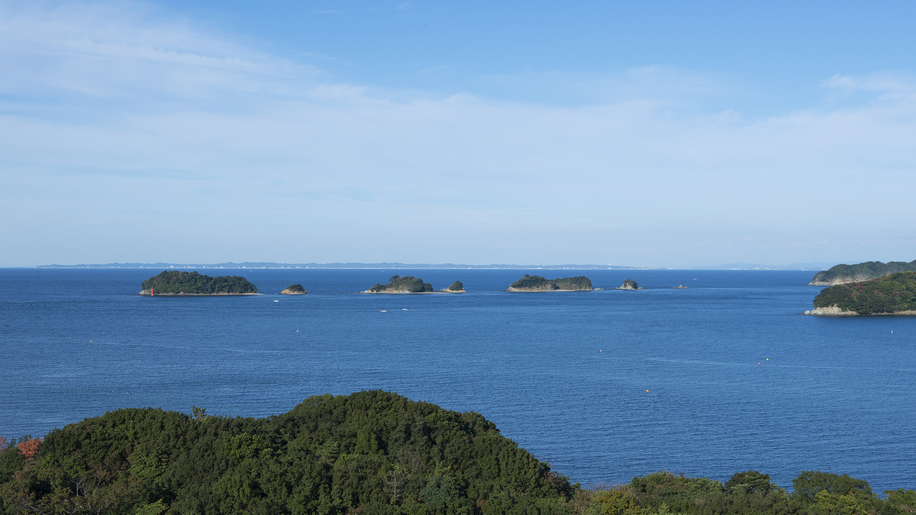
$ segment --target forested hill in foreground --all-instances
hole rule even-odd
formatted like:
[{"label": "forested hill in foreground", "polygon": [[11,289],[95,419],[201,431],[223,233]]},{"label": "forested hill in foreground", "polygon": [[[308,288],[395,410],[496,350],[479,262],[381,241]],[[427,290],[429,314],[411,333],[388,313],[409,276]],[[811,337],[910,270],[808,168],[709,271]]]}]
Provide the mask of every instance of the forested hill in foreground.
[{"label": "forested hill in foreground", "polygon": [[844,312],[859,314],[889,314],[916,311],[916,272],[900,272],[876,279],[848,284],[835,285],[824,289],[814,299],[814,308],[828,308],[835,307]]},{"label": "forested hill in foreground", "polygon": [[739,472],[724,482],[658,472],[635,478],[629,484],[603,489],[581,489],[499,433],[495,426],[477,413],[458,413],[382,391],[365,391],[346,396],[321,395],[307,399],[287,413],[265,419],[214,417],[195,407],[190,415],[150,408],[118,410],[52,431],[44,440],[27,437],[8,443],[0,437],[0,513],[95,513],[156,515],[160,513],[369,514],[487,514],[650,515],[671,513],[789,515],[865,514],[899,515],[916,513],[916,490],[888,490],[884,500],[873,493],[867,482],[847,476],[813,471],[803,472],[792,481],[793,494],[770,482],[769,475],[754,471]]},{"label": "forested hill in foreground", "polygon": [[549,512],[566,504],[575,491],[568,481],[499,433],[494,424],[475,413],[458,413],[382,391],[365,391],[346,396],[311,396],[288,413],[267,419],[210,417],[197,408],[193,416],[156,409],[122,409],[50,432],[38,451],[28,459],[13,446],[0,455],[0,500],[6,513],[160,513],[168,506],[168,513],[329,513],[509,513],[514,506],[540,506]]},{"label": "forested hill in foreground", "polygon": [[659,472],[635,478],[628,484],[605,489],[581,489],[499,433],[495,426],[477,413],[458,413],[383,391],[365,391],[346,396],[312,396],[287,413],[266,419],[213,417],[196,407],[190,415],[156,409],[121,409],[50,432],[44,440],[25,437],[9,444],[0,437],[0,514],[48,513],[173,514],[185,513],[344,514],[608,514],[649,515],[674,513],[788,515],[867,514],[900,515],[916,513],[916,491],[900,489],[886,492],[886,500],[874,495],[867,482],[844,475],[807,471],[794,478],[792,495],[770,481],[768,475],[753,471],[735,473],[726,483]]},{"label": "forested hill in foreground", "polygon": [[916,271],[916,260],[909,263],[905,262],[891,262],[885,263],[873,261],[851,265],[841,264],[834,266],[827,270],[816,273],[809,284],[815,286],[829,286],[837,284],[845,284],[870,280],[896,273],[906,271]]}]

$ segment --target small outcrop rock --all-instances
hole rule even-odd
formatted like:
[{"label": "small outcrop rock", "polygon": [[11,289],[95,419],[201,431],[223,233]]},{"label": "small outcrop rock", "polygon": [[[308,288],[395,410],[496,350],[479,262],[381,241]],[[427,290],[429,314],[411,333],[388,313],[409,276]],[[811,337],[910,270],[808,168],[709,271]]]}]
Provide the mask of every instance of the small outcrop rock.
[{"label": "small outcrop rock", "polygon": [[447,288],[439,291],[442,293],[466,293],[466,292],[461,281],[456,281]]},{"label": "small outcrop rock", "polygon": [[279,293],[282,295],[300,295],[308,293],[301,284],[292,284]]},{"label": "small outcrop rock", "polygon": [[642,289],[637,282],[631,279],[626,279],[618,289],[623,290],[637,290]]}]

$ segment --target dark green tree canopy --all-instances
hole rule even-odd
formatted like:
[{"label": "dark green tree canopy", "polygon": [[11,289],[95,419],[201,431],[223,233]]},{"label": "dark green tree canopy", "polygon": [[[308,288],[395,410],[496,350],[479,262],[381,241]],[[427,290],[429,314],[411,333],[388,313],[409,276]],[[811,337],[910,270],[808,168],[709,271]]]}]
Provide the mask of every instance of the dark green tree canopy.
[{"label": "dark green tree canopy", "polygon": [[434,287],[429,283],[424,283],[421,279],[410,276],[403,277],[396,275],[391,277],[390,281],[387,285],[375,284],[369,291],[373,293],[421,293],[432,292]]},{"label": "dark green tree canopy", "polygon": [[587,277],[583,276],[553,279],[549,280],[537,275],[529,275],[527,274],[510,285],[509,289],[516,290],[549,291],[564,290],[593,290],[592,283]]},{"label": "dark green tree canopy", "polygon": [[904,271],[916,271],[916,260],[909,262],[891,262],[885,263],[877,261],[865,262],[853,265],[840,264],[834,266],[827,270],[816,273],[810,282],[817,284],[820,283],[830,283],[836,280],[841,280],[846,283],[858,280],[869,280]]},{"label": "dark green tree canopy", "polygon": [[365,391],[346,396],[311,396],[289,412],[268,419],[230,418],[209,415],[195,407],[193,416],[159,409],[122,409],[48,433],[36,462],[23,460],[15,447],[0,453],[0,513],[160,513],[167,506],[170,513],[331,513],[491,513],[496,506],[541,506],[549,512],[561,513],[577,487],[499,433],[494,424],[475,412],[458,413],[382,391]]},{"label": "dark green tree canopy", "polygon": [[901,272],[875,279],[861,282],[831,286],[824,289],[814,298],[814,307],[827,307],[836,306],[844,310],[862,314],[885,313],[893,313],[916,310],[916,272]]},{"label": "dark green tree canopy", "polygon": [[241,276],[226,276],[212,277],[200,274],[196,271],[191,272],[179,271],[164,271],[158,275],[146,280],[142,284],[143,293],[152,291],[156,294],[191,294],[204,295],[257,293],[257,287]]}]

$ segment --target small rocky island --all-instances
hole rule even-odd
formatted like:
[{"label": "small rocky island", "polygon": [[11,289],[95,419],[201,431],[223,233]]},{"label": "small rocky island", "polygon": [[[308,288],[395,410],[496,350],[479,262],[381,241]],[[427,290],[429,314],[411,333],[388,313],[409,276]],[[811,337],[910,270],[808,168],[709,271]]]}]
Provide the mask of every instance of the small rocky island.
[{"label": "small rocky island", "polygon": [[144,281],[141,286],[142,290],[138,295],[147,296],[213,296],[236,295],[251,295],[257,293],[257,287],[242,276],[224,276],[212,277],[200,274],[196,271],[191,272],[177,271],[164,271],[158,275]]},{"label": "small rocky island", "polygon": [[439,290],[440,293],[466,293],[462,281],[456,281],[449,286],[449,287],[445,289]]},{"label": "small rocky island", "polygon": [[583,276],[553,279],[549,280],[537,275],[526,275],[510,285],[507,291],[512,292],[532,292],[555,291],[591,291],[594,289],[591,282],[587,277]]},{"label": "small rocky island", "polygon": [[834,285],[822,290],[814,299],[814,309],[805,311],[805,315],[824,315],[833,316],[856,315],[916,315],[916,272],[909,271],[896,273],[875,279],[847,284]]},{"label": "small rocky island", "polygon": [[282,295],[302,295],[308,293],[301,284],[292,284],[279,293]]},{"label": "small rocky island", "polygon": [[631,279],[628,279],[623,282],[621,286],[616,289],[623,290],[638,290],[642,289],[637,282]]},{"label": "small rocky island", "polygon": [[830,286],[840,284],[849,284],[878,278],[905,271],[916,271],[916,260],[909,263],[905,262],[893,262],[883,263],[879,261],[872,261],[851,265],[841,264],[834,266],[827,270],[816,273],[809,284],[811,286]]},{"label": "small rocky island", "polygon": [[411,276],[402,277],[394,274],[389,280],[387,285],[376,284],[368,290],[362,293],[373,293],[380,294],[384,293],[391,294],[420,293],[431,293],[434,291],[430,283],[424,283],[422,279]]}]

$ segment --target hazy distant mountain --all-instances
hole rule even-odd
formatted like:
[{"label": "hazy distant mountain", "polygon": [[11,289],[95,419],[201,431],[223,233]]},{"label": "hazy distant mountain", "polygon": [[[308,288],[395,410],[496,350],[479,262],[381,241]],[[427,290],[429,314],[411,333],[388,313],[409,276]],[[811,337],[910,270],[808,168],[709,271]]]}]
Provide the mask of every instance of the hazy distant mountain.
[{"label": "hazy distant mountain", "polygon": [[580,270],[611,269],[631,270],[636,269],[649,269],[645,267],[606,265],[574,264],[548,265],[525,265],[503,264],[475,265],[446,263],[442,264],[408,264],[396,262],[368,263],[308,263],[300,264],[265,262],[220,263],[210,264],[193,263],[189,264],[165,263],[118,263],[63,265],[55,264],[39,266],[35,268],[119,268],[134,269],[143,268],[166,269],[170,268],[179,269],[197,269],[212,268],[245,269],[257,268],[274,269],[301,269],[305,268],[328,269],[527,269],[573,269]]},{"label": "hazy distant mountain", "polygon": [[825,270],[834,265],[831,263],[821,263],[813,262],[811,263],[798,263],[783,265],[771,265],[747,263],[729,263],[712,266],[699,266],[688,268],[699,270],[819,270]]}]

